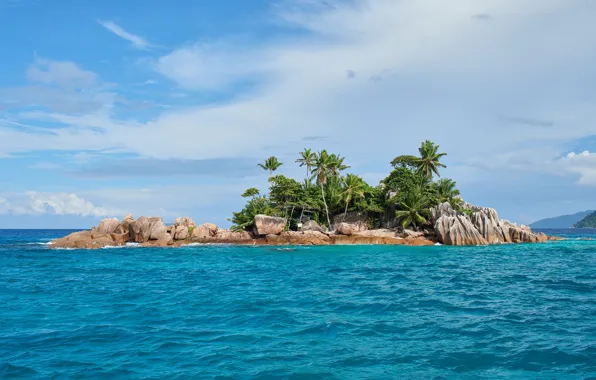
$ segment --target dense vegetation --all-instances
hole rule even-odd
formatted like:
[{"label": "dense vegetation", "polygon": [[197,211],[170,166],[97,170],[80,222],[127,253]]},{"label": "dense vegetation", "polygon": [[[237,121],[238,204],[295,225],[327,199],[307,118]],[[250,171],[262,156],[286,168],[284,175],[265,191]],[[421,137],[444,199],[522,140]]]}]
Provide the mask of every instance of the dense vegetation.
[{"label": "dense vegetation", "polygon": [[596,228],[596,211],[588,215],[580,221],[573,226],[576,228]]},{"label": "dense vegetation", "polygon": [[271,157],[258,166],[269,172],[269,193],[265,195],[255,188],[248,189],[241,195],[248,200],[245,206],[240,212],[235,212],[230,220],[236,230],[250,230],[253,226],[254,215],[261,214],[284,217],[289,220],[289,229],[296,229],[297,223],[310,219],[331,228],[333,219],[339,215],[340,221],[351,212],[357,212],[367,217],[371,228],[381,227],[382,221],[395,220],[403,227],[421,228],[429,223],[429,208],[443,202],[450,202],[454,208],[461,210],[463,202],[454,181],[447,178],[440,178],[439,169],[446,167],[439,161],[447,154],[439,152],[439,146],[430,141],[425,141],[420,146],[418,156],[406,155],[399,156],[391,161],[392,172],[376,186],[371,186],[360,177],[351,173],[344,174],[350,167],[345,162],[345,157],[322,150],[317,152],[307,149],[300,153],[296,163],[305,168],[306,177],[299,181],[274,172],[283,164],[275,157]]}]

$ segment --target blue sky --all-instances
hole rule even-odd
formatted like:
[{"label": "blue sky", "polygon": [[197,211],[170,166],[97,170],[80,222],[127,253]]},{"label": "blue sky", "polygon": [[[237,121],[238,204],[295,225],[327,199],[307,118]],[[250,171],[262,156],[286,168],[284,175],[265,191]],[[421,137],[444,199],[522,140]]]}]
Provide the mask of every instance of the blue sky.
[{"label": "blue sky", "polygon": [[0,83],[0,228],[85,228],[103,218],[131,212],[135,215],[161,215],[168,221],[181,214],[226,226],[228,217],[242,206],[241,192],[247,187],[267,188],[267,174],[256,167],[256,163],[273,154],[281,158],[283,174],[301,177],[304,171],[293,163],[302,148],[329,149],[345,156],[353,171],[375,184],[390,171],[388,163],[396,155],[414,153],[421,140],[432,139],[448,153],[444,175],[455,179],[467,201],[496,208],[503,217],[525,224],[549,216],[596,208],[596,124],[596,3],[582,0],[451,0],[447,8],[444,1],[339,0],[101,1],[0,0],[0,45],[3,50]]}]

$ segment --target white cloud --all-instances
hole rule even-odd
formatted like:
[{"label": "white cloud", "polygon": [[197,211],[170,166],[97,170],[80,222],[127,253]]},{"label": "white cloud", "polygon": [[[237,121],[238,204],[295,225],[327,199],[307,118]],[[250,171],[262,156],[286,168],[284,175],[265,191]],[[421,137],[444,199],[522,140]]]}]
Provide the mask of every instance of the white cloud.
[{"label": "white cloud", "polygon": [[[315,147],[325,145],[378,167],[400,153],[413,152],[420,141],[429,138],[435,140],[449,153],[448,160],[462,166],[472,157],[486,161],[528,148],[553,153],[542,161],[552,159],[557,153],[556,145],[567,139],[577,139],[593,132],[596,96],[589,89],[576,99],[576,83],[595,67],[595,52],[589,49],[596,34],[596,8],[584,6],[586,2],[569,0],[459,0],[451,2],[448,11],[442,11],[442,2],[435,0],[408,2],[371,0],[354,6],[339,2],[330,7],[302,8],[280,8],[281,21],[308,32],[297,36],[255,42],[241,46],[224,41],[185,46],[157,59],[154,64],[157,71],[186,89],[233,92],[241,84],[243,89],[225,102],[170,109],[146,123],[117,119],[109,110],[78,116],[62,113],[27,113],[28,123],[56,122],[69,126],[42,137],[14,130],[0,130],[0,154],[46,149],[65,150],[100,150],[113,148],[147,157],[198,159],[263,155],[263,151],[281,153],[296,150],[306,136],[331,136],[327,141],[307,143]],[[504,122],[501,115],[530,116],[548,121],[549,127]],[[481,22],[471,18],[479,13],[491,15],[491,22]],[[359,74],[351,79],[346,76],[347,69]],[[143,46],[146,40],[135,40]]]},{"label": "white cloud", "polygon": [[4,214],[27,215],[65,215],[88,216],[100,217],[120,215],[120,211],[116,209],[96,206],[91,202],[72,193],[66,193],[62,192],[54,193],[30,191],[25,193],[19,193],[3,194],[0,198],[0,213]]},{"label": "white cloud", "polygon": [[59,61],[36,57],[35,62],[27,68],[26,77],[30,85],[0,89],[0,102],[4,101],[7,108],[39,106],[47,107],[55,112],[61,112],[69,114],[76,113],[92,113],[104,108],[109,108],[117,100],[117,96],[111,91],[112,84],[102,83],[96,73],[83,69],[75,63],[70,61]]},{"label": "white cloud", "polygon": [[578,153],[572,152],[568,153],[566,156],[554,162],[553,169],[557,170],[564,173],[571,173],[579,177],[578,184],[589,186],[596,186],[596,153],[591,153],[586,150]]},{"label": "white cloud", "polygon": [[35,63],[30,66],[27,71],[27,77],[31,82],[58,86],[62,88],[69,89],[85,88],[95,85],[98,79],[97,75],[90,71],[85,70],[75,63],[68,61],[58,61],[40,58],[36,58]]},{"label": "white cloud", "polygon": [[99,25],[100,24],[108,30],[120,37],[132,43],[135,48],[142,49],[146,49],[152,46],[149,42],[142,37],[128,32],[118,25],[110,21],[102,21],[98,20]]},{"label": "white cloud", "polygon": [[252,80],[272,69],[262,50],[258,49],[254,50],[246,47],[244,43],[221,42],[217,43],[197,43],[174,51],[157,59],[155,66],[156,71],[177,83],[184,88],[198,90],[205,89],[223,91],[225,87],[239,82]]}]

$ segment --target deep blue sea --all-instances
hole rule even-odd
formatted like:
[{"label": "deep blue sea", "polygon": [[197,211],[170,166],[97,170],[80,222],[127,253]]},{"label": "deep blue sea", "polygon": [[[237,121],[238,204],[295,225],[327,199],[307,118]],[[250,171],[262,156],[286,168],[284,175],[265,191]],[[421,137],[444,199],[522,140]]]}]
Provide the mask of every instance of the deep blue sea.
[{"label": "deep blue sea", "polygon": [[0,231],[0,379],[278,379],[494,379],[596,379],[596,242],[579,239],[596,235],[594,230],[554,230],[574,240],[536,245],[515,245],[484,247],[403,247],[373,246],[276,248],[270,247],[196,246],[173,249],[120,248],[93,251],[49,249],[45,243],[70,231]]}]

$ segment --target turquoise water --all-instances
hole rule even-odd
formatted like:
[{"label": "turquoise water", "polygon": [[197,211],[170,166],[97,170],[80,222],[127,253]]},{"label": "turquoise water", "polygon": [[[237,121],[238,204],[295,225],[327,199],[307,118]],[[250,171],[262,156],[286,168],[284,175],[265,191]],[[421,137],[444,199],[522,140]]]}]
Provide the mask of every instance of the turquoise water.
[{"label": "turquoise water", "polygon": [[285,249],[266,247],[196,246],[177,249],[105,249],[96,251],[50,250],[41,242],[66,233],[62,231],[0,231],[0,378],[49,379],[194,379],[199,378],[378,379],[401,378],[411,379],[496,378],[576,379],[596,377],[596,242],[576,240],[538,245],[460,248],[452,247],[308,247]]}]

